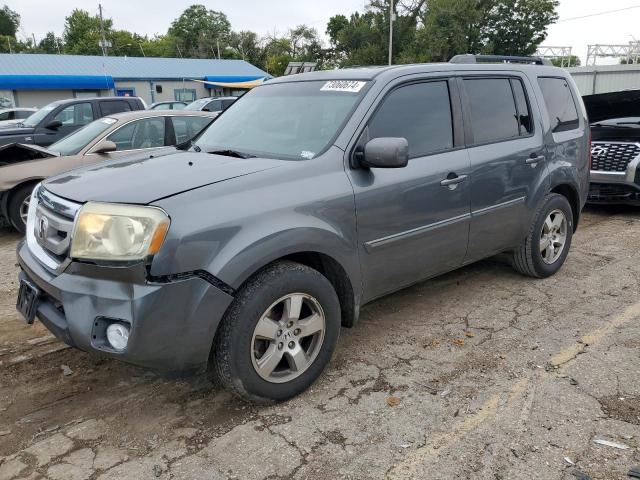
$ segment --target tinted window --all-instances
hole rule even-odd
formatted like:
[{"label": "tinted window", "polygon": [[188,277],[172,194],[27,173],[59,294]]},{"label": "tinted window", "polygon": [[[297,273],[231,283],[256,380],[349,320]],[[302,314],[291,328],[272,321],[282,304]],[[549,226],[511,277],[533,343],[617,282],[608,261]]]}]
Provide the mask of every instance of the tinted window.
[{"label": "tinted window", "polygon": [[391,92],[385,99],[368,126],[369,138],[390,137],[402,137],[407,139],[409,146],[409,154],[412,158],[447,149],[453,147],[453,139],[452,118],[447,81],[433,82],[414,84],[401,87]]},{"label": "tinted window", "polygon": [[171,117],[172,120],[176,138],[176,143],[182,143],[191,139],[214,119],[207,117],[194,117],[189,116],[187,117]]},{"label": "tinted window", "polygon": [[152,107],[152,109],[157,110],[170,110],[171,108],[171,104],[165,103],[161,104],[159,104]]},{"label": "tinted window", "polygon": [[0,112],[0,121],[12,119],[12,112],[8,111],[4,112]]},{"label": "tinted window", "polygon": [[532,119],[528,104],[526,95],[521,81],[513,79],[511,81],[513,89],[513,93],[515,98],[518,118],[520,129],[520,135],[526,135],[533,132],[533,126]]},{"label": "tinted window", "polygon": [[105,116],[113,114],[127,111],[131,111],[131,107],[129,103],[125,101],[118,100],[116,101],[103,101],[99,102],[101,112],[101,116]]},{"label": "tinted window", "polygon": [[575,103],[569,87],[566,81],[560,78],[551,78],[539,77],[538,82],[542,91],[552,128],[552,132],[558,132],[576,129],[579,127],[578,115]]},{"label": "tinted window", "polygon": [[26,119],[34,112],[26,110],[22,110],[20,111],[15,112],[15,118],[18,119]]},{"label": "tinted window", "polygon": [[164,118],[149,118],[132,122],[122,127],[111,134],[107,138],[115,143],[118,151],[125,150],[160,147],[164,146],[165,124]]},{"label": "tinted window", "polygon": [[223,110],[226,109],[235,102],[235,99],[230,99],[228,100],[222,100],[222,108]]},{"label": "tinted window", "polygon": [[479,144],[508,139],[519,136],[518,121],[514,99],[509,80],[505,79],[464,79],[465,89],[469,103],[472,128],[475,143]]},{"label": "tinted window", "polygon": [[93,114],[92,105],[89,103],[79,103],[68,106],[55,115],[54,120],[59,120],[65,126],[76,126],[88,124],[93,121]]}]

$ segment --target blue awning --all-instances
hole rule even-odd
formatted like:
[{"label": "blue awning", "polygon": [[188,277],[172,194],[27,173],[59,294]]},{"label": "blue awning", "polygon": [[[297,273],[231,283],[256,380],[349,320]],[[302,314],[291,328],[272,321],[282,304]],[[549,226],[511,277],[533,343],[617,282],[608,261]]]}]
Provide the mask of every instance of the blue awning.
[{"label": "blue awning", "polygon": [[74,75],[0,75],[0,89],[7,90],[66,90],[70,89],[75,90],[95,90],[112,89],[114,86],[114,81],[112,77],[107,75],[93,76],[84,75],[80,76]]},{"label": "blue awning", "polygon": [[236,83],[247,82],[266,78],[264,75],[260,76],[252,75],[254,76],[205,76],[204,79],[206,82],[215,83]]}]

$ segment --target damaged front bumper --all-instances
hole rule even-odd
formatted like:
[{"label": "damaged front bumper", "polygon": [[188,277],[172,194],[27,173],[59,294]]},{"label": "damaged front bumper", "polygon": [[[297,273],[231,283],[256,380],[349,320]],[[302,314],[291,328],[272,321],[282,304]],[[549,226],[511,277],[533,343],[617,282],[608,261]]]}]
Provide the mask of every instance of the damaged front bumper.
[{"label": "damaged front bumper", "polygon": [[[206,369],[216,329],[233,297],[199,276],[182,275],[175,280],[168,279],[152,281],[146,277],[146,270],[143,265],[131,267],[107,267],[71,262],[62,273],[55,275],[40,264],[30,251],[25,241],[21,242],[16,250],[21,271],[20,276],[38,287],[40,294],[37,305],[36,316],[55,336],[70,346],[89,352],[94,352],[169,374],[187,374]],[[116,351],[110,347],[105,335],[106,326],[112,322],[123,323],[130,327],[129,341],[124,351]]]}]

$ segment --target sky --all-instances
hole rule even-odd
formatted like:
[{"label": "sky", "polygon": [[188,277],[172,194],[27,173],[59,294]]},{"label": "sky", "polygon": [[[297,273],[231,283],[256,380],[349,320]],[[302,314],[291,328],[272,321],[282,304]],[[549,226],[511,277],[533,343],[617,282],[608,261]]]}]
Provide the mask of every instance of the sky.
[{"label": "sky", "polygon": [[[315,27],[323,36],[329,18],[337,13],[347,15],[357,10],[362,11],[368,2],[364,0],[151,0],[102,0],[104,15],[113,19],[115,28],[151,35],[166,32],[172,20],[192,3],[201,3],[212,9],[224,12],[228,17],[234,30],[252,30],[262,35],[276,32],[281,34],[300,23]],[[561,0],[558,10],[560,21],[549,28],[549,34],[543,45],[573,47],[573,53],[581,57],[584,64],[588,44],[625,44],[635,39],[640,40],[640,0]],[[98,12],[98,0],[0,0],[0,4],[6,4],[21,15],[22,27],[19,35],[25,37],[34,34],[38,41],[50,30],[61,36],[64,25],[64,18],[75,8],[82,8],[93,13]],[[598,64],[612,63],[616,60],[599,59]],[[584,18],[575,18],[594,14],[600,14]],[[620,11],[602,14],[614,10]]]}]

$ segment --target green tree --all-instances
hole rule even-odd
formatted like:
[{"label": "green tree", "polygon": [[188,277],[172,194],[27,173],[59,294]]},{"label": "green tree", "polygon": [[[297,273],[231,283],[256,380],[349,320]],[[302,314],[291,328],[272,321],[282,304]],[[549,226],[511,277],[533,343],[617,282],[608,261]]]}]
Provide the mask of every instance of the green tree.
[{"label": "green tree", "polygon": [[[65,22],[64,39],[65,49],[66,53],[84,55],[101,55],[102,51],[99,43],[101,38],[100,20],[98,16],[92,16],[87,11],[79,9],[74,9],[70,16],[66,17]],[[104,24],[105,36],[109,34],[112,28],[112,19],[105,19]]]},{"label": "green tree", "polygon": [[565,58],[560,57],[551,59],[552,64],[559,67],[563,66],[565,67],[569,66],[573,67],[581,65],[581,61],[579,57],[575,55],[571,55],[568,57],[563,57]]},{"label": "green tree", "polygon": [[242,59],[261,68],[265,68],[266,58],[265,49],[262,47],[260,39],[256,33],[251,31],[242,31],[238,32],[231,32],[228,38],[228,42],[223,53],[223,58],[233,58]]},{"label": "green tree", "polygon": [[227,44],[227,40],[231,31],[231,25],[224,13],[208,9],[203,5],[191,5],[177,19],[173,21],[168,31],[169,35],[178,39],[184,55],[200,58],[209,58],[218,54],[218,48],[223,49]]},{"label": "green tree", "polygon": [[500,0],[494,2],[483,23],[481,34],[486,39],[484,50],[489,53],[500,55],[532,55],[536,49],[547,37],[547,27],[559,19],[556,10],[559,0]]},{"label": "green tree", "polygon": [[16,12],[10,9],[8,6],[4,5],[0,10],[0,35],[7,36],[15,38],[16,33],[20,25],[20,15]]},{"label": "green tree", "polygon": [[62,39],[55,36],[54,32],[48,32],[42,40],[38,44],[37,48],[38,52],[42,53],[53,54],[62,53],[63,50],[62,45]]}]

